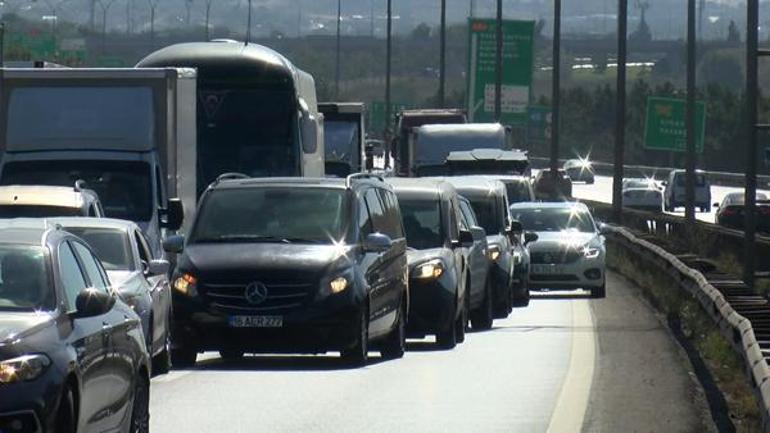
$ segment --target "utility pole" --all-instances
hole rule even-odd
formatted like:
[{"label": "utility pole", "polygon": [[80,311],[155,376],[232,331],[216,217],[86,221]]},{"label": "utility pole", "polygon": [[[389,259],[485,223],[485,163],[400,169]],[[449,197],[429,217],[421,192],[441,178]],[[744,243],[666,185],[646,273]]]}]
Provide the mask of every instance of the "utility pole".
[{"label": "utility pole", "polygon": [[438,108],[444,108],[446,104],[445,100],[446,80],[446,0],[440,0],[441,4],[440,31],[440,71],[438,97]]},{"label": "utility pole", "polygon": [[248,45],[250,41],[251,37],[252,25],[252,0],[248,0],[247,26],[246,33],[245,41],[245,45]]},{"label": "utility pole", "polygon": [[206,41],[210,41],[210,16],[212,5],[214,0],[206,0],[205,7],[205,33]]},{"label": "utility pole", "polygon": [[561,28],[561,0],[554,0],[554,16],[553,20],[554,24],[553,35],[553,50],[552,54],[553,62],[552,89],[552,124],[551,129],[550,170],[555,179],[558,174],[558,164],[560,124],[560,76],[561,64],[560,60]]},{"label": "utility pole", "polygon": [[685,194],[685,217],[688,223],[695,223],[695,167],[696,163],[695,152],[695,120],[696,64],[695,54],[696,48],[696,19],[695,15],[696,9],[696,0],[688,0],[687,7],[687,80],[686,121],[687,138],[686,143],[686,161],[685,165],[686,171]]},{"label": "utility pole", "polygon": [[[385,107],[385,130],[383,135],[388,148],[392,145],[391,140],[391,76],[392,36],[392,0],[387,0],[387,13],[386,36],[386,74]],[[386,155],[385,165],[388,166],[392,149]]]},{"label": "utility pole", "polygon": [[495,122],[501,122],[502,118],[501,96],[502,88],[502,80],[503,36],[503,9],[502,0],[497,0],[496,21],[496,41],[495,64],[495,95],[494,106]]},{"label": "utility pole", "polygon": [[[759,89],[758,84],[758,55],[769,55],[770,51],[758,49],[758,22],[759,4],[758,0],[747,0],[746,65],[746,75],[747,123],[746,123],[748,142],[746,152],[747,162],[745,174],[745,203],[744,210],[745,214],[744,241],[744,280],[751,288],[755,288],[755,277],[756,261],[755,257],[757,165],[758,123],[758,110],[757,106]],[[761,125],[764,130],[768,125]]]},{"label": "utility pole", "polygon": [[340,87],[340,79],[341,55],[340,51],[341,47],[341,0],[337,0],[337,5],[336,32],[336,52],[335,75],[335,101],[339,101]]},{"label": "utility pole", "polygon": [[476,15],[476,0],[470,0],[469,11],[469,16],[470,18],[474,18]]},{"label": "utility pole", "polygon": [[628,0],[618,0],[618,40],[616,96],[616,112],[613,190],[613,212],[615,221],[620,223],[622,219],[623,198],[622,193],[622,183],[624,175],[624,157],[626,114],[626,83],[627,61],[627,34]]}]

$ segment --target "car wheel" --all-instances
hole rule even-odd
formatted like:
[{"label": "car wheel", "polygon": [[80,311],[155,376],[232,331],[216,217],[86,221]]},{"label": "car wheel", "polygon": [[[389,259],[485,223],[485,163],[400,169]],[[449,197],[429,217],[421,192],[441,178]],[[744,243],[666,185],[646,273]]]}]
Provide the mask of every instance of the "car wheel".
[{"label": "car wheel", "polygon": [[492,328],[493,322],[493,315],[492,298],[491,287],[488,281],[486,286],[484,298],[481,306],[476,310],[471,313],[471,324],[474,330],[488,330]]},{"label": "car wheel", "polygon": [[526,283],[521,283],[525,286],[523,292],[524,292],[522,295],[515,297],[513,304],[514,307],[526,307],[529,305],[530,301],[530,295],[529,290]]},{"label": "car wheel", "polygon": [[149,383],[147,379],[143,377],[138,377],[136,387],[135,385],[132,409],[130,432],[133,433],[149,433],[149,419],[150,415],[149,410]]},{"label": "car wheel", "polygon": [[591,294],[592,298],[605,298],[606,296],[606,282],[599,287],[595,287],[591,289]]},{"label": "car wheel", "polygon": [[170,333],[167,331],[162,352],[155,356],[152,361],[153,375],[161,375],[166,374],[170,371],[172,363],[171,359],[170,340]]},{"label": "car wheel", "polygon": [[76,414],[74,394],[73,390],[67,385],[63,392],[55,418],[55,424],[50,430],[56,433],[75,433],[77,429],[76,422],[77,417]]},{"label": "car wheel", "polygon": [[457,327],[457,321],[454,321],[449,324],[447,328],[436,335],[436,343],[441,349],[448,350],[452,349],[456,346],[458,342]]},{"label": "car wheel", "polygon": [[181,348],[177,349],[171,349],[171,357],[172,365],[177,368],[187,368],[192,367],[195,365],[197,358],[197,352],[186,348]]},{"label": "car wheel", "polygon": [[363,307],[359,313],[357,328],[356,330],[358,335],[356,343],[352,347],[341,350],[341,356],[344,361],[353,366],[365,366],[368,360],[368,345],[369,347],[368,329],[369,323],[368,310]]},{"label": "car wheel", "polygon": [[513,304],[512,303],[512,292],[509,286],[503,294],[503,299],[499,300],[494,309],[494,317],[500,319],[507,318],[512,311]]},{"label": "car wheel", "polygon": [[455,327],[456,329],[457,343],[462,343],[465,341],[465,337],[466,325],[468,321],[468,316],[466,303],[463,304],[462,310],[456,322]]},{"label": "car wheel", "polygon": [[397,326],[389,335],[383,343],[381,350],[381,356],[386,359],[395,359],[402,358],[405,352],[406,342],[406,311],[403,305],[399,309]]}]

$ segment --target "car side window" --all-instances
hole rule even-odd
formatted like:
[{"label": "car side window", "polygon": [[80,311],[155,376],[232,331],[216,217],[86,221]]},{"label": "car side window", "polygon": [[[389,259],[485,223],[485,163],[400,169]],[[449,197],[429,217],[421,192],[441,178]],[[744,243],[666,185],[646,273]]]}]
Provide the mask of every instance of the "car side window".
[{"label": "car side window", "polygon": [[384,209],[376,189],[373,188],[366,191],[364,198],[370,215],[373,228],[373,231],[378,232],[385,233]]},{"label": "car side window", "polygon": [[75,309],[76,305],[76,299],[80,292],[86,288],[86,282],[79,264],[69,244],[70,243],[62,243],[59,247],[58,252],[59,272],[62,285],[66,300],[67,307],[70,311]]},{"label": "car side window", "polygon": [[152,254],[149,248],[148,244],[144,238],[144,236],[139,232],[135,232],[134,235],[135,242],[136,242],[140,260],[148,264],[152,259]]},{"label": "car side window", "polygon": [[89,249],[79,242],[70,242],[76,253],[80,258],[87,276],[90,281],[92,287],[100,291],[107,293],[108,291],[106,282],[100,269],[101,265],[98,263],[97,259]]},{"label": "car side window", "polygon": [[466,221],[469,226],[478,226],[478,223],[472,209],[468,203],[464,201],[460,201],[460,209],[464,216]]},{"label": "car side window", "polygon": [[364,198],[358,198],[358,215],[359,231],[363,238],[364,237],[373,232],[372,224],[370,215],[366,204]]},{"label": "car side window", "polygon": [[383,233],[394,239],[399,239],[404,238],[404,233],[397,199],[392,192],[385,190],[378,190],[381,200],[384,206],[384,224]]},{"label": "car side window", "polygon": [[449,205],[449,219],[450,229],[449,234],[451,240],[458,240],[459,236],[460,222],[459,224],[457,209],[454,201],[450,199],[447,204]]}]

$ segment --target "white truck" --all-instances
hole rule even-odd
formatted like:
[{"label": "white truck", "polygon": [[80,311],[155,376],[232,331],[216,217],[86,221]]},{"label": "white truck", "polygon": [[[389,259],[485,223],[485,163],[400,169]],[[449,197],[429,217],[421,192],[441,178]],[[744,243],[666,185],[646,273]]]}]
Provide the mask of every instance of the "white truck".
[{"label": "white truck", "polygon": [[154,256],[159,257],[163,254],[161,246],[164,231],[181,229],[184,214],[193,215],[196,203],[196,153],[191,150],[196,148],[196,71],[192,69],[168,68],[137,69],[63,68],[13,68],[0,69],[0,185],[53,185],[70,187],[81,180],[99,195],[106,216],[137,222],[149,237]]}]

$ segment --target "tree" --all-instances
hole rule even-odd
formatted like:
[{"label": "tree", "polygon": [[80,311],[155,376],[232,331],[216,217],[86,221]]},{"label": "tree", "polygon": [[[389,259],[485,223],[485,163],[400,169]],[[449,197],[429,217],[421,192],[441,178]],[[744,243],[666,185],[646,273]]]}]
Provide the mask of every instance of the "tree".
[{"label": "tree", "polygon": [[97,2],[102,11],[102,27],[101,31],[102,45],[102,52],[104,52],[106,43],[107,22],[108,14],[109,10],[116,0],[97,0]]},{"label": "tree", "polygon": [[416,27],[411,33],[411,38],[415,40],[426,40],[430,38],[431,32],[431,27],[427,24],[423,22]]},{"label": "tree", "polygon": [[731,20],[729,24],[728,30],[727,41],[732,44],[739,44],[741,41],[741,36],[736,24],[734,20]]}]

